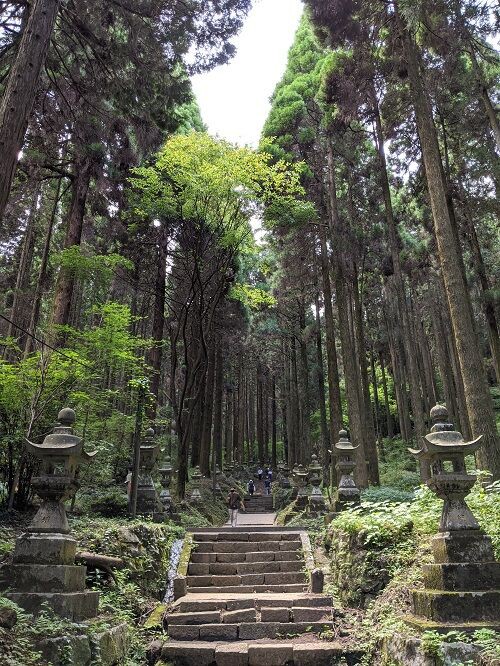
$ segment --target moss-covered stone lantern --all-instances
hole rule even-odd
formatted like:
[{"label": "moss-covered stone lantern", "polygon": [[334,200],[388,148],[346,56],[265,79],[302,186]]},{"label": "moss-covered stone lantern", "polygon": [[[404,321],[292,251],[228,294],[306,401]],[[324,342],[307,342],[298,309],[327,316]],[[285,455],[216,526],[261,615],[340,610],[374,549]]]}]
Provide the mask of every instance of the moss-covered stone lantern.
[{"label": "moss-covered stone lantern", "polygon": [[356,466],[354,459],[354,451],[359,447],[353,445],[349,440],[347,431],[342,429],[339,433],[339,440],[335,445],[336,458],[337,458],[336,468],[341,476],[334,505],[334,511],[338,512],[344,509],[347,505],[359,504],[360,500],[360,492],[355,483],[353,476],[353,472]]},{"label": "moss-covered stone lantern", "polygon": [[199,466],[196,466],[193,471],[191,476],[192,488],[190,498],[190,502],[194,504],[198,504],[202,502],[202,498],[200,490],[200,483],[202,476]]},{"label": "moss-covered stone lantern", "polygon": [[26,440],[27,451],[41,460],[41,469],[31,483],[42,503],[26,533],[17,538],[13,556],[13,563],[2,568],[0,575],[0,589],[9,590],[4,594],[31,613],[38,613],[45,602],[59,615],[77,621],[95,616],[98,608],[99,593],[85,590],[86,567],[75,565],[76,541],[71,536],[65,509],[64,501],[74,495],[78,488],[76,474],[79,463],[90,461],[94,455],[84,452],[82,439],[74,434],[72,426],[75,420],[75,412],[69,408],[63,408],[58,415],[58,424],[40,445]]},{"label": "moss-covered stone lantern", "polygon": [[152,477],[153,470],[160,450],[159,446],[154,440],[155,432],[153,428],[149,428],[146,432],[142,445],[140,447],[140,468],[137,493],[137,512],[143,514],[154,514],[159,508],[159,501]]},{"label": "moss-covered stone lantern", "polygon": [[316,454],[311,455],[311,463],[309,466],[309,479],[312,486],[312,490],[309,499],[309,506],[311,513],[318,515],[319,514],[325,511],[325,501],[320,486],[321,485],[323,468],[319,462]]},{"label": "moss-covered stone lantern", "polygon": [[500,563],[496,562],[490,537],[482,532],[477,521],[464,500],[476,481],[476,476],[466,471],[465,456],[474,453],[481,444],[481,436],[467,443],[449,421],[447,408],[437,404],[431,411],[432,428],[430,433],[423,438],[422,449],[410,451],[419,459],[429,463],[431,472],[427,485],[440,498],[444,500],[439,533],[431,541],[435,563],[423,565],[424,589],[414,590],[412,595],[414,616],[407,618],[410,624],[419,629],[472,631],[480,627],[500,628]]}]

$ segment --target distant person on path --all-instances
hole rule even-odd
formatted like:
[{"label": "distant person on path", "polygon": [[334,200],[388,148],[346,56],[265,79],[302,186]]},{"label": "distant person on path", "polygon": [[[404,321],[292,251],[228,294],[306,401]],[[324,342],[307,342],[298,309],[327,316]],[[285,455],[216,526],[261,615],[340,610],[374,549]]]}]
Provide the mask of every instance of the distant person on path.
[{"label": "distant person on path", "polygon": [[260,466],[257,471],[257,473],[259,481],[262,481],[263,473],[264,473],[262,468]]},{"label": "distant person on path", "polygon": [[255,491],[255,487],[254,483],[252,479],[250,479],[247,485],[248,494],[252,497]]},{"label": "distant person on path", "polygon": [[268,478],[266,478],[264,482],[265,489],[265,493],[266,495],[270,495],[271,493],[271,480]]},{"label": "distant person on path", "polygon": [[128,501],[130,501],[131,490],[132,476],[132,468],[130,467],[129,466],[128,470],[125,483],[126,484],[127,496]]},{"label": "distant person on path", "polygon": [[272,482],[273,478],[273,472],[271,468],[269,468],[267,475],[268,479]]},{"label": "distant person on path", "polygon": [[238,510],[241,508],[244,510],[244,504],[242,499],[238,493],[235,488],[231,488],[231,489],[226,501],[228,507],[229,513],[229,519],[231,527],[235,527],[237,523]]}]

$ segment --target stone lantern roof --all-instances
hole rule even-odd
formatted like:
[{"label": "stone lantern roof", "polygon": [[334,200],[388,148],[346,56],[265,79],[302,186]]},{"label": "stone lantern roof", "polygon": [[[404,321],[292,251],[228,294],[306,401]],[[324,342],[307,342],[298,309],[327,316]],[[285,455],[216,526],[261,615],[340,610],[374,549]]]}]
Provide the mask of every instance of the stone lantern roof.
[{"label": "stone lantern roof", "polygon": [[39,458],[44,459],[52,457],[75,458],[79,458],[82,460],[91,460],[96,454],[96,452],[88,453],[83,450],[83,442],[81,438],[73,434],[72,425],[75,421],[76,417],[74,410],[70,408],[63,408],[58,415],[58,421],[59,425],[55,427],[53,432],[46,436],[42,444],[33,443],[26,439],[26,448],[28,452]]}]

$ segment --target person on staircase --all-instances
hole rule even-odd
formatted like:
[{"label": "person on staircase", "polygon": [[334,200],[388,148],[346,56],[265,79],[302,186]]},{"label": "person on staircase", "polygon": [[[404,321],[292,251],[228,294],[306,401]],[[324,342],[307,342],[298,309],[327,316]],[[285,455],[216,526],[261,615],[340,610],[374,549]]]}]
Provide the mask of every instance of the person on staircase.
[{"label": "person on staircase", "polygon": [[237,524],[238,510],[241,508],[243,511],[245,508],[244,503],[242,499],[234,487],[232,487],[226,501],[228,507],[229,513],[229,520],[231,527],[235,527]]},{"label": "person on staircase", "polygon": [[267,478],[266,478],[264,482],[265,492],[266,495],[270,495],[271,493],[271,481],[269,477]]},{"label": "person on staircase", "polygon": [[257,471],[258,479],[260,481],[262,481],[262,478],[264,473],[262,467],[259,467]]},{"label": "person on staircase", "polygon": [[251,479],[250,479],[247,485],[247,490],[249,495],[252,496],[254,495],[255,489],[255,485],[253,480]]}]

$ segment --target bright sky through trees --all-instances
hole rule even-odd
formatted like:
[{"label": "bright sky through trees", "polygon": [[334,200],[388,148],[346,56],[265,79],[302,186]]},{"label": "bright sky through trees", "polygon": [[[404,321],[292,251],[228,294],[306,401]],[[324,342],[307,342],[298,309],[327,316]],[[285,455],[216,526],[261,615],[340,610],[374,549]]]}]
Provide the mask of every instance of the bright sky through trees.
[{"label": "bright sky through trees", "polygon": [[241,33],[233,40],[237,48],[237,54],[229,64],[193,78],[193,87],[201,108],[203,119],[211,133],[240,144],[256,145],[269,110],[269,99],[285,69],[288,50],[291,45],[303,8],[301,0],[256,0]]}]

